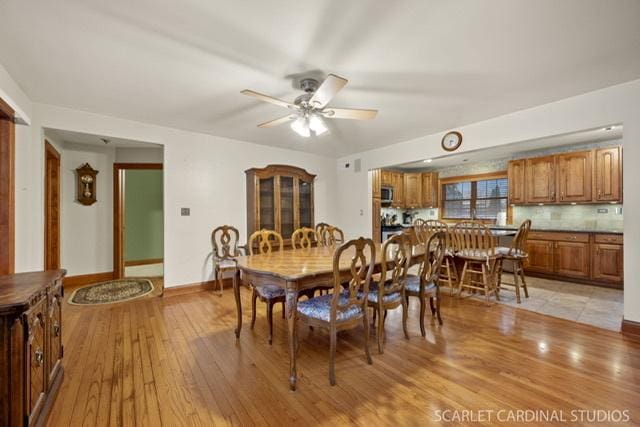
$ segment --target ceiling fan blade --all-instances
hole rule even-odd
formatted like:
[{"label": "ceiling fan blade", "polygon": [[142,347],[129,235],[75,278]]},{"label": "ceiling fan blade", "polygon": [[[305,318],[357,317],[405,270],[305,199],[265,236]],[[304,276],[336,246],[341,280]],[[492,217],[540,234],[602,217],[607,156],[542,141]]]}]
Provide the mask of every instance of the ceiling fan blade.
[{"label": "ceiling fan blade", "polygon": [[346,119],[363,120],[369,120],[375,118],[377,114],[378,110],[364,109],[335,108],[327,108],[321,112],[325,117],[330,118]]},{"label": "ceiling fan blade", "polygon": [[242,94],[256,98],[262,101],[270,103],[287,108],[295,109],[295,105],[280,99],[259,93],[248,89],[246,89],[241,91]]},{"label": "ceiling fan blade", "polygon": [[314,93],[309,102],[310,105],[319,109],[327,105],[336,94],[347,84],[348,80],[333,74],[329,74],[322,84],[318,88]]},{"label": "ceiling fan blade", "polygon": [[259,124],[258,127],[263,128],[267,128],[272,127],[292,121],[298,116],[295,115],[288,115],[283,117],[266,122]]}]

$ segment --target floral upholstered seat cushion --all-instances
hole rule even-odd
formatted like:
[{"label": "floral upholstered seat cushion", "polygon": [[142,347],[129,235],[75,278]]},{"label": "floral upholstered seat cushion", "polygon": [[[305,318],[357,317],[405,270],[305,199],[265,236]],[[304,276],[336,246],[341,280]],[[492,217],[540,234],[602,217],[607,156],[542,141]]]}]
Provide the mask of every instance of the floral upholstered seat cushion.
[{"label": "floral upholstered seat cushion", "polygon": [[[373,303],[377,303],[379,296],[378,291],[379,291],[378,287],[378,283],[374,282],[370,286],[369,292],[367,296],[368,301]],[[402,297],[400,292],[395,292],[393,293],[387,294],[383,296],[383,302],[386,303],[398,300]],[[388,288],[391,285],[384,285]],[[359,293],[362,295],[362,292]]]},{"label": "floral upholstered seat cushion", "polygon": [[[512,249],[508,247],[497,247],[496,250],[497,253],[505,257],[515,258],[518,259],[523,259],[528,257],[526,252],[523,251],[519,249]],[[511,254],[508,253],[511,251]]]},{"label": "floral upholstered seat cushion", "polygon": [[222,260],[218,261],[217,265],[219,269],[229,269],[236,268],[237,264],[235,260],[229,259],[224,259],[226,260]]},{"label": "floral upholstered seat cushion", "polygon": [[255,286],[256,292],[263,298],[268,299],[272,299],[285,296],[285,292],[284,289],[275,285],[270,285],[266,284],[268,285],[263,285]]},{"label": "floral upholstered seat cushion", "polygon": [[[407,277],[405,283],[405,289],[410,292],[418,293],[420,290],[420,277],[412,275]],[[427,292],[434,288],[435,288],[435,284],[429,282],[425,287],[425,291]]]},{"label": "floral upholstered seat cushion", "polygon": [[[303,315],[328,322],[330,321],[331,302],[334,294],[327,294],[303,301],[299,301],[297,307],[297,311]],[[337,310],[337,321],[339,322],[355,318],[362,315],[363,311],[361,306],[351,305],[347,310],[343,311]],[[339,298],[339,304],[342,305],[347,304],[348,300],[348,294],[342,293]]]}]

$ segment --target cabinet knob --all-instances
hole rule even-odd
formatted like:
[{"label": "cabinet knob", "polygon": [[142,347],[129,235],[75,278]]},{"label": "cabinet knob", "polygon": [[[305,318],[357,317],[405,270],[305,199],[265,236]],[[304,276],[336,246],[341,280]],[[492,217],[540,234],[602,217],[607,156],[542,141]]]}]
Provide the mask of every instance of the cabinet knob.
[{"label": "cabinet knob", "polygon": [[53,326],[53,332],[56,337],[60,335],[60,326],[58,322],[56,322]]},{"label": "cabinet knob", "polygon": [[38,366],[42,366],[44,358],[43,350],[39,349],[34,352],[34,354],[35,360],[38,365]]}]

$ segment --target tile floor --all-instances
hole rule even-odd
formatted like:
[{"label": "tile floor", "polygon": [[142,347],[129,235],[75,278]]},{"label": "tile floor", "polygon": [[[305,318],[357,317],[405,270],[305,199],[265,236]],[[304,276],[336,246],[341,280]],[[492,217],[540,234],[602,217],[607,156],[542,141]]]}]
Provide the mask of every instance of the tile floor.
[{"label": "tile floor", "polygon": [[158,277],[163,276],[163,263],[158,263],[156,264],[150,264],[135,266],[129,266],[125,267],[125,277]]},{"label": "tile floor", "polygon": [[[529,292],[529,298],[525,298],[522,291],[522,304],[517,304],[515,294],[510,287],[500,293],[500,303],[544,314],[619,332],[623,315],[623,291],[619,290],[547,279],[527,277],[527,281]],[[511,282],[514,278],[510,273],[503,276],[505,281]],[[484,299],[484,296],[474,296],[474,298]],[[448,293],[448,288],[443,291]]]}]

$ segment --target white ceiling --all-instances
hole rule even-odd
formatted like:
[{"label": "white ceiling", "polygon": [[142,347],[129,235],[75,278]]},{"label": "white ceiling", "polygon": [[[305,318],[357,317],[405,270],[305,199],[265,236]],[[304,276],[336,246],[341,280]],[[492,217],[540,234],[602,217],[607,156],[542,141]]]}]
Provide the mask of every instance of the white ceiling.
[{"label": "white ceiling", "polygon": [[524,153],[558,147],[587,144],[605,141],[620,140],[623,134],[623,126],[617,125],[615,126],[579,131],[571,133],[530,140],[483,149],[454,154],[450,154],[431,159],[428,163],[423,159],[413,162],[400,165],[390,166],[404,170],[431,170],[460,165],[466,162],[470,164],[484,161],[508,159]]},{"label": "white ceiling", "polygon": [[[126,139],[107,136],[103,136],[72,131],[47,128],[45,131],[45,136],[49,136],[55,140],[67,143],[84,144],[122,148],[149,148],[162,149],[162,145],[158,144]],[[107,144],[102,140],[104,139],[108,140]]]},{"label": "white ceiling", "polygon": [[[338,156],[395,143],[616,84],[640,78],[640,1],[564,0],[465,0],[455,1],[421,0],[362,2],[338,0],[294,1],[124,0],[4,0],[0,2],[0,61],[32,100],[124,118],[334,156]],[[330,105],[340,107],[378,108],[379,115],[373,122],[330,121],[330,134],[314,139],[302,139],[286,126],[258,130],[257,124],[287,114],[282,109],[241,95],[240,90],[248,88],[291,100],[301,92],[293,88],[292,77],[311,70],[336,73],[351,80]]]}]

